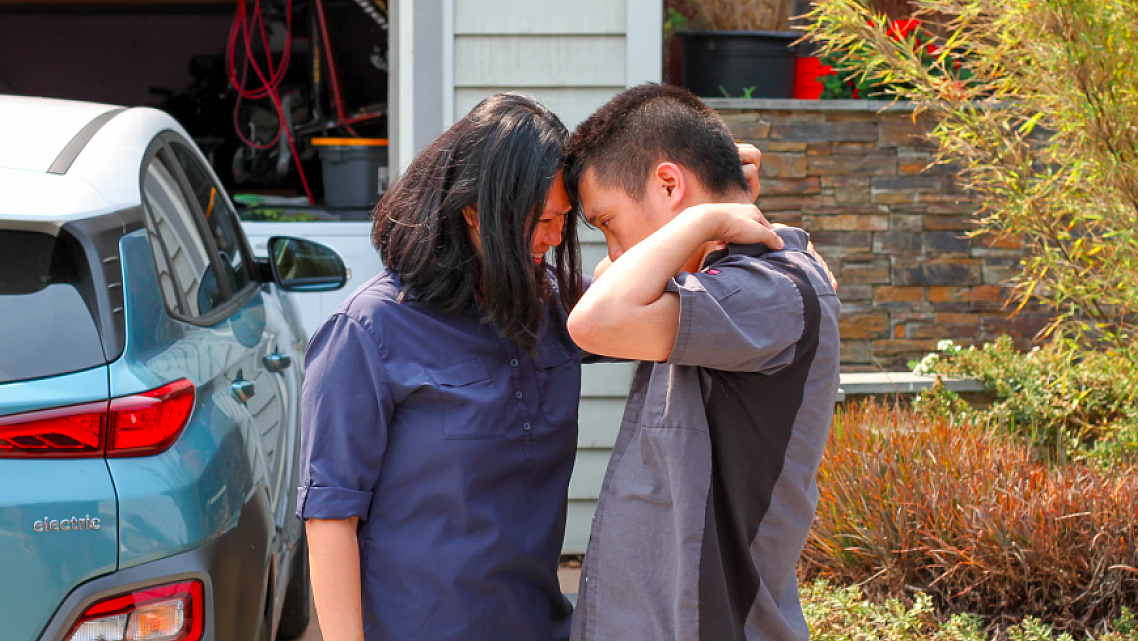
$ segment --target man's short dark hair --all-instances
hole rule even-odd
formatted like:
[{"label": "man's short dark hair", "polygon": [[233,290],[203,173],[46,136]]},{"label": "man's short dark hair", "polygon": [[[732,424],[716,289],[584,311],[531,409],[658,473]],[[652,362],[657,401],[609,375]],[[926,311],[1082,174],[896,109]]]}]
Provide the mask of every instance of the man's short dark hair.
[{"label": "man's short dark hair", "polygon": [[713,196],[726,196],[736,190],[749,191],[735,143],[727,125],[715,111],[685,89],[661,84],[643,84],[620,93],[578,126],[568,142],[565,181],[570,195],[578,202],[578,184],[586,168],[593,168],[598,182],[605,187],[619,186],[633,199],[643,198],[651,170],[661,162],[674,162],[689,170]]}]

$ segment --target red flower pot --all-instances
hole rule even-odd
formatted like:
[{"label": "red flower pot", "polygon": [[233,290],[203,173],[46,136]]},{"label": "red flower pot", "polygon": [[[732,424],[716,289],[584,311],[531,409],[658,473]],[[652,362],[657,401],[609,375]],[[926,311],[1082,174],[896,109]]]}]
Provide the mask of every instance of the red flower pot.
[{"label": "red flower pot", "polygon": [[802,57],[796,59],[794,98],[799,99],[816,100],[820,98],[824,87],[818,80],[823,70],[823,66],[817,57]]}]

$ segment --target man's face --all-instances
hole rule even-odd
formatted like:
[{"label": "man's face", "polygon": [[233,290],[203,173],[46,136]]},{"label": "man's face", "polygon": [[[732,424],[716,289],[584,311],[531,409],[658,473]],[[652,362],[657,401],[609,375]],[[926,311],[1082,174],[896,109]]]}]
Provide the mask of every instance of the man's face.
[{"label": "man's face", "polygon": [[664,200],[656,196],[650,188],[640,200],[630,197],[619,185],[605,186],[598,182],[593,168],[589,167],[583,173],[579,186],[579,195],[587,222],[603,231],[608,247],[609,258],[614,261],[626,251],[648,237],[674,217],[672,210]]}]

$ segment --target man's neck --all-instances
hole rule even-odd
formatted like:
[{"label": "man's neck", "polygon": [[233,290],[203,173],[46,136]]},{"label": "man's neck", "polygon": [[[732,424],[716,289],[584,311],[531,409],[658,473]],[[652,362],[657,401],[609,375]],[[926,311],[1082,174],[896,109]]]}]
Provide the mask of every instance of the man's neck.
[{"label": "man's neck", "polygon": [[[701,246],[689,259],[684,265],[683,272],[694,273],[700,270],[708,255],[716,251],[718,245],[714,242],[708,242]],[[722,198],[710,197],[701,197],[686,205],[688,207],[702,204],[717,203],[727,203],[754,204],[749,195],[742,191],[738,191]]]}]

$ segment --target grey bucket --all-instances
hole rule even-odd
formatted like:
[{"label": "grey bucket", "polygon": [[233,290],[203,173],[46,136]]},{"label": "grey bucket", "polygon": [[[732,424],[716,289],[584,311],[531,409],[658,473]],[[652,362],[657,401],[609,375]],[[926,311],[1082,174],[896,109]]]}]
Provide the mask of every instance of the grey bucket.
[{"label": "grey bucket", "polygon": [[376,204],[387,186],[388,164],[388,153],[386,142],[382,145],[362,143],[363,139],[360,144],[318,144],[324,182],[324,199],[327,205],[337,207],[371,208]]}]

